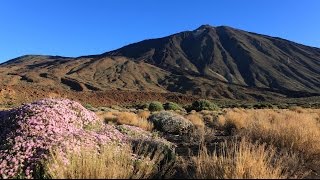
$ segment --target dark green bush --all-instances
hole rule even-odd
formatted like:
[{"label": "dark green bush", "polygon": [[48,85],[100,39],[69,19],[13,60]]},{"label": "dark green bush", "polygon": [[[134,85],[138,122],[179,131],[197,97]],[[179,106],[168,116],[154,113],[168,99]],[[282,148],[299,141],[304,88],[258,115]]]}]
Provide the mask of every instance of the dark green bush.
[{"label": "dark green bush", "polygon": [[256,104],[255,104],[252,106],[256,109],[273,108],[273,105],[271,103],[267,102],[261,102]]},{"label": "dark green bush", "polygon": [[155,101],[150,103],[148,108],[150,112],[151,111],[159,111],[164,110],[162,103],[158,102],[159,101]]},{"label": "dark green bush", "polygon": [[278,108],[281,109],[287,109],[288,108],[288,104],[284,103],[282,103],[278,105]]},{"label": "dark green bush", "polygon": [[190,104],[186,104],[188,105],[184,105],[183,108],[184,109],[188,112],[190,112],[192,109],[192,105]]},{"label": "dark green bush", "polygon": [[217,105],[207,100],[205,100],[201,99],[201,100],[194,101],[192,104],[192,109],[197,111],[206,110],[217,110],[220,108]]},{"label": "dark green bush", "polygon": [[141,103],[143,104],[139,104],[135,107],[138,109],[149,109],[149,103]]},{"label": "dark green bush", "polygon": [[253,105],[251,104],[246,104],[243,108],[249,109],[253,109]]},{"label": "dark green bush", "polygon": [[163,105],[163,106],[165,110],[182,110],[182,107],[181,107],[177,104],[173,102],[168,102]]}]

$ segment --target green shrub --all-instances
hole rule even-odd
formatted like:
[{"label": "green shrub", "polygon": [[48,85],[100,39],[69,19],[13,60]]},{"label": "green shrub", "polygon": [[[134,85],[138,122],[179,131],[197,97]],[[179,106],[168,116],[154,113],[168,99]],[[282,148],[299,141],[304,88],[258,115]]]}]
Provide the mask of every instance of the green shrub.
[{"label": "green shrub", "polygon": [[239,107],[247,109],[252,109],[253,107],[253,105],[251,104],[243,104]]},{"label": "green shrub", "polygon": [[143,104],[139,104],[135,107],[138,109],[149,109],[149,103],[141,103]]},{"label": "green shrub", "polygon": [[192,105],[190,104],[186,104],[188,105],[184,105],[183,108],[188,112],[190,112],[192,109]]},{"label": "green shrub", "polygon": [[256,110],[257,109],[272,108],[273,108],[272,104],[268,102],[261,102],[256,104],[253,106]]},{"label": "green shrub", "polygon": [[287,109],[288,108],[288,104],[284,103],[282,103],[278,105],[278,108],[281,109]]},{"label": "green shrub", "polygon": [[92,105],[88,103],[84,105],[85,108],[89,110],[94,112],[98,111],[98,109],[92,106]]},{"label": "green shrub", "polygon": [[177,104],[173,102],[168,102],[163,105],[163,106],[165,110],[175,110],[173,111],[178,110],[182,110],[182,108]]},{"label": "green shrub", "polygon": [[148,107],[149,111],[159,111],[164,110],[162,103],[158,102],[159,101],[153,101],[155,102],[151,102],[149,105],[149,109]]},{"label": "green shrub", "polygon": [[197,111],[206,110],[216,110],[220,108],[215,104],[207,100],[196,100],[198,101],[194,101],[192,104],[192,109]]},{"label": "green shrub", "polygon": [[90,108],[92,108],[94,107],[90,104],[88,103],[83,106],[88,109]]}]

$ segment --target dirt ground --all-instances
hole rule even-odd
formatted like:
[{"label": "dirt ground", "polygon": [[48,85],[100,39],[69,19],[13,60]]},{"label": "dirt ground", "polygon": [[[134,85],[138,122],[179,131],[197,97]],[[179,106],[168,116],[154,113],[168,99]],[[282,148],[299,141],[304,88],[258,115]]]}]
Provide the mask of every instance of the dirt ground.
[{"label": "dirt ground", "polygon": [[23,86],[4,86],[0,88],[0,104],[5,105],[17,105],[34,101],[39,99],[51,97],[52,98],[56,98],[60,97],[78,101],[84,104],[90,104],[94,106],[122,105],[144,103],[142,102],[158,101],[162,102],[171,101],[183,104],[190,103],[199,98],[194,96],[185,95],[177,93],[168,93],[146,92],[124,91],[116,90],[100,91],[96,92],[96,91],[79,92],[61,89],[55,89],[43,87]]}]

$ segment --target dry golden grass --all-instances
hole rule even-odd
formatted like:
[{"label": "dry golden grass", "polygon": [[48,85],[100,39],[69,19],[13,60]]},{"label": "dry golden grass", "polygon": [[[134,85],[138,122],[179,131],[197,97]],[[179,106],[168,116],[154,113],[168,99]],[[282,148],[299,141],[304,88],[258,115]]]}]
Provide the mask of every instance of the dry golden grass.
[{"label": "dry golden grass", "polygon": [[242,133],[247,137],[255,141],[255,140],[276,146],[278,148],[283,150],[292,151],[302,154],[304,159],[309,160],[320,160],[320,135],[319,110],[305,109],[303,111],[295,112],[298,110],[278,110],[264,109],[262,110],[230,110],[225,114],[226,123],[232,124],[237,128],[242,128],[244,129]]},{"label": "dry golden grass", "polygon": [[45,166],[46,171],[48,177],[55,179],[127,179],[131,178],[136,179],[143,179],[150,178],[158,173],[158,167],[160,162],[163,158],[163,156],[155,155],[151,158],[151,156],[143,156],[138,159],[134,159],[132,155],[131,147],[128,145],[121,147],[121,150],[118,146],[112,145],[107,145],[101,148],[99,152],[95,149],[86,148],[82,148],[79,153],[73,152],[67,152],[67,159],[69,163],[65,163],[65,160],[57,153],[52,153],[51,157]]},{"label": "dry golden grass", "polygon": [[96,114],[98,117],[106,122],[111,122],[109,121],[113,122],[116,122],[117,120],[117,116],[112,112],[107,112],[99,111],[101,112],[96,112]]},{"label": "dry golden grass", "polygon": [[200,128],[204,128],[205,125],[204,122],[198,113],[192,113],[194,114],[190,114],[186,116],[186,119],[190,120],[196,127]]},{"label": "dry golden grass", "polygon": [[142,118],[143,119],[147,119],[150,115],[150,111],[141,111],[137,113],[138,117]]},{"label": "dry golden grass", "polygon": [[203,110],[198,113],[201,113],[203,115],[211,115],[215,113],[214,111],[207,110]]},{"label": "dry golden grass", "polygon": [[223,127],[226,123],[226,118],[224,117],[225,116],[219,115],[216,121],[214,121],[214,123],[216,126]]},{"label": "dry golden grass", "polygon": [[9,110],[11,108],[1,107],[0,106],[0,111]]},{"label": "dry golden grass", "polygon": [[[295,155],[277,155],[274,148],[267,148],[263,145],[253,144],[243,138],[239,143],[234,142],[224,143],[218,153],[215,151],[210,154],[205,147],[199,152],[198,156],[192,158],[191,163],[195,169],[195,172],[191,175],[191,178],[204,179],[241,179],[268,178],[272,179],[277,178],[287,178],[292,175],[287,171],[291,166],[295,167],[298,162]],[[188,165],[184,162],[182,165],[185,172],[188,173]]]},{"label": "dry golden grass", "polygon": [[191,114],[193,114],[198,113],[194,110],[191,110],[190,113]]},{"label": "dry golden grass", "polygon": [[242,111],[238,109],[239,110],[233,111],[228,112],[225,116],[225,121],[224,126],[229,128],[232,127],[236,127],[234,128],[239,129],[244,128],[245,124],[246,126],[246,121],[248,118],[247,114],[242,114],[242,116],[238,116],[239,113],[242,113]]},{"label": "dry golden grass", "polygon": [[305,112],[304,108],[297,106],[292,106],[294,107],[289,107],[289,110],[299,113],[305,113],[306,111]]},{"label": "dry golden grass", "polygon": [[117,122],[121,124],[125,124],[139,127],[145,130],[151,131],[153,128],[153,124],[147,120],[142,118],[139,118],[135,113],[127,112],[122,112],[118,114],[117,118]]},{"label": "dry golden grass", "polygon": [[[246,124],[246,122],[245,122],[248,117],[245,116],[248,114],[243,113],[242,115],[242,110],[237,108],[233,109],[235,110],[229,111],[224,115],[220,115],[217,120],[216,125],[222,127],[227,128],[225,129],[231,130],[232,128],[239,129],[237,130],[244,128],[244,127]],[[242,116],[238,116],[238,115],[240,112]]]},{"label": "dry golden grass", "polygon": [[112,122],[118,124],[124,124],[139,127],[145,130],[150,131],[153,129],[153,123],[150,122],[146,119],[148,118],[141,118],[141,116],[146,117],[147,117],[147,113],[140,114],[140,118],[137,114],[130,112],[96,112],[97,116],[101,119],[103,120],[107,123]]},{"label": "dry golden grass", "polygon": [[204,122],[208,123],[209,124],[213,124],[214,120],[214,117],[211,115],[204,115],[203,118]]},{"label": "dry golden grass", "polygon": [[121,124],[129,124],[127,125],[134,124],[137,120],[138,122],[138,117],[135,113],[129,112],[122,112],[118,114],[117,117],[117,122],[119,122]]},{"label": "dry golden grass", "polygon": [[[57,153],[52,155],[52,159],[46,164],[47,173],[49,174],[50,178],[57,179],[84,179],[88,178],[92,179],[113,178],[126,178],[130,175],[131,165],[129,149],[127,149],[120,151],[113,147],[109,146],[102,150],[100,154],[95,151],[97,150],[89,149],[82,149],[79,154],[74,152],[69,152],[67,155],[68,164],[66,164],[64,159]],[[124,171],[119,171],[121,168],[127,169]],[[116,151],[119,153],[114,153]]]}]

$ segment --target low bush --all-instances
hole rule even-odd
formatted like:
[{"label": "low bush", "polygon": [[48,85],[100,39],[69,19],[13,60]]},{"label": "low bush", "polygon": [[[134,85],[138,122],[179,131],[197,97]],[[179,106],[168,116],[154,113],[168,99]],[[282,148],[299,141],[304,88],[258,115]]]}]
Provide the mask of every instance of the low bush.
[{"label": "low bush", "polygon": [[149,103],[141,103],[143,104],[139,104],[135,107],[138,109],[149,109]]},{"label": "low bush", "polygon": [[94,112],[98,111],[98,109],[92,106],[92,105],[88,103],[84,105],[85,108],[89,110]]},{"label": "low bush", "polygon": [[159,111],[164,110],[162,103],[161,103],[157,101],[153,101],[155,102],[151,102],[149,105],[149,111]]},{"label": "low bush", "polygon": [[168,133],[177,134],[181,134],[189,132],[192,129],[193,125],[190,121],[186,119],[183,116],[173,113],[174,112],[162,111],[161,112],[153,114],[147,119],[152,122],[153,122],[154,126],[157,130],[162,131]]},{"label": "low bush", "polygon": [[271,103],[267,102],[261,102],[256,104],[255,105],[254,103],[253,108],[257,109],[272,108],[273,108],[273,105]]},{"label": "low bush", "polygon": [[192,111],[192,104],[187,104],[183,106],[183,110],[184,109],[188,112]]},{"label": "low bush", "polygon": [[243,104],[239,107],[243,108],[248,109],[253,109],[254,108],[253,104]]},{"label": "low bush", "polygon": [[289,105],[285,103],[282,103],[277,106],[279,109],[286,109],[290,106]]},{"label": "low bush", "polygon": [[207,100],[196,100],[198,101],[194,101],[192,104],[191,109],[198,111],[207,110],[217,110],[220,108],[217,105]]},{"label": "low bush", "polygon": [[175,110],[173,111],[178,110],[182,110],[182,107],[181,107],[177,104],[173,102],[168,102],[163,105],[163,106],[165,110]]}]

